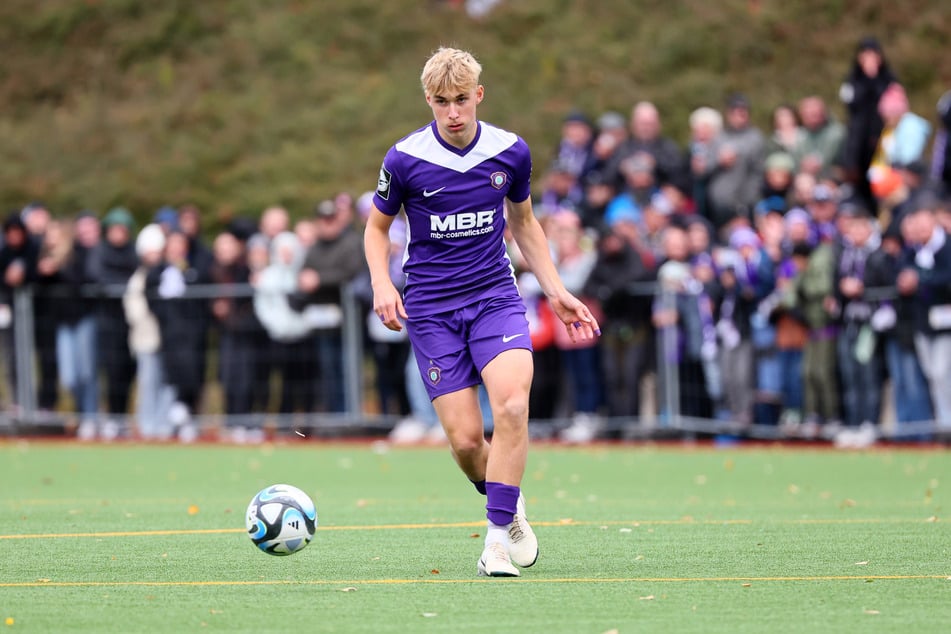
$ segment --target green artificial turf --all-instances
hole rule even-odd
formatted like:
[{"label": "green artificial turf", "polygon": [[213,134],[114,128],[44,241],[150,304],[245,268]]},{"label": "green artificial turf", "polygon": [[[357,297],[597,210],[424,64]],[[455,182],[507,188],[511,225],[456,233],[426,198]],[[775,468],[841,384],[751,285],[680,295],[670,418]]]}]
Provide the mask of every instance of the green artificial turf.
[{"label": "green artificial turf", "polygon": [[[533,447],[523,485],[541,548],[540,560],[519,579],[478,579],[475,571],[484,533],[484,504],[442,449],[388,449],[381,445],[156,446],[9,442],[0,445],[0,631],[19,632],[545,632],[748,632],[947,631],[951,625],[951,531],[946,516],[951,500],[951,453],[944,451],[883,449],[860,453],[768,448]],[[320,524],[312,545],[290,557],[270,557],[256,550],[244,532],[244,509],[255,491],[279,481],[297,485],[315,498]]]}]

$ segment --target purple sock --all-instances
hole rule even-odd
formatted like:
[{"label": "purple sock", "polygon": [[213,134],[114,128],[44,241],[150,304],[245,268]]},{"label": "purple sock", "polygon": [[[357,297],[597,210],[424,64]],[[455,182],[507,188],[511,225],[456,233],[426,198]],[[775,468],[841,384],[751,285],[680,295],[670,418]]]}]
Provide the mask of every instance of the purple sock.
[{"label": "purple sock", "polygon": [[478,481],[471,481],[474,486],[479,493],[483,495],[487,495],[486,486],[486,480],[482,480]]},{"label": "purple sock", "polygon": [[497,482],[486,482],[486,488],[487,502],[486,507],[488,520],[497,526],[505,526],[511,523],[515,513],[520,490],[519,486],[508,485]]}]

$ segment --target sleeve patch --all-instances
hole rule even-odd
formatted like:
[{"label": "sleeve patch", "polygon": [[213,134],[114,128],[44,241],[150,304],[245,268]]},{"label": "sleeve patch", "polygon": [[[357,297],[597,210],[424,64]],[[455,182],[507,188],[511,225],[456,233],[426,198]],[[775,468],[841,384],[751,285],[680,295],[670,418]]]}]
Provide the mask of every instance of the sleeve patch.
[{"label": "sleeve patch", "polygon": [[390,195],[392,175],[384,166],[381,166],[379,176],[378,184],[376,192],[382,200],[388,200]]}]

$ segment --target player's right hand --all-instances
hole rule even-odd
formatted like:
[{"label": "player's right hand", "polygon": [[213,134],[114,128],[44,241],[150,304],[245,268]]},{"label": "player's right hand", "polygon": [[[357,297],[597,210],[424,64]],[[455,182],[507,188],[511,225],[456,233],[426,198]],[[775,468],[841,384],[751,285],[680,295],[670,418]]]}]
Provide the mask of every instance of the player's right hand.
[{"label": "player's right hand", "polygon": [[408,316],[403,305],[402,298],[399,292],[392,283],[387,284],[383,284],[378,287],[374,284],[373,293],[373,309],[382,322],[389,330],[400,331],[404,328],[401,320],[408,320]]}]

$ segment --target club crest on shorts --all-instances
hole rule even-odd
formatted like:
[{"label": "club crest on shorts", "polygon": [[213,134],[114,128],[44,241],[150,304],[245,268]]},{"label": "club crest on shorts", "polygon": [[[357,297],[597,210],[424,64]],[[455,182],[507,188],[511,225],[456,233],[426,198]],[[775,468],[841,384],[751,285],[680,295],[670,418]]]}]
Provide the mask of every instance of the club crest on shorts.
[{"label": "club crest on shorts", "polygon": [[431,365],[428,369],[427,374],[428,378],[433,385],[437,385],[441,378],[441,370],[437,366]]},{"label": "club crest on shorts", "polygon": [[490,181],[492,186],[496,189],[501,189],[507,182],[507,174],[502,171],[498,171],[490,174]]}]

